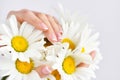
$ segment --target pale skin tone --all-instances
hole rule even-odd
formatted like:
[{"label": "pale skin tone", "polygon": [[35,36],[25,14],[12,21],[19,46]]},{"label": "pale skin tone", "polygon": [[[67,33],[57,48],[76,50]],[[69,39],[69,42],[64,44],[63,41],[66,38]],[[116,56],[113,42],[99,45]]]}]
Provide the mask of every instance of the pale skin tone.
[{"label": "pale skin tone", "polygon": [[[58,22],[54,17],[47,14],[42,13],[38,12],[25,9],[21,9],[23,10],[15,11],[10,11],[8,14],[8,18],[10,15],[14,15],[16,16],[18,21],[21,23],[24,21],[25,21],[32,25],[37,29],[42,30],[45,35],[49,41],[53,43],[54,42],[60,41],[62,39],[61,35],[62,37],[62,30],[61,26]],[[51,73],[52,72],[52,68],[48,65],[42,65],[38,67],[35,69],[37,71],[40,76],[40,77],[44,77]],[[89,67],[89,65],[84,63],[80,63],[77,67]],[[96,51],[92,51],[90,54],[93,59],[94,59]]]}]

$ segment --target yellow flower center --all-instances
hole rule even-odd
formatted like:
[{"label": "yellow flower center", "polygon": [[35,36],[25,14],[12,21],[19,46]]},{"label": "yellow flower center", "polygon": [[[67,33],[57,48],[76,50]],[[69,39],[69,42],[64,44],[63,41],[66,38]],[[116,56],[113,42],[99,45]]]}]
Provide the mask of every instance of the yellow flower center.
[{"label": "yellow flower center", "polygon": [[83,47],[82,46],[81,53],[84,53],[85,52],[85,48]]},{"label": "yellow flower center", "polygon": [[76,68],[74,58],[70,56],[69,56],[65,58],[62,64],[63,69],[67,74],[71,74],[74,73]]},{"label": "yellow flower center", "polygon": [[34,64],[32,60],[30,58],[30,63],[26,62],[23,62],[17,59],[15,63],[16,67],[16,68],[18,71],[19,72],[23,74],[28,74],[33,70]]},{"label": "yellow flower center", "polygon": [[16,36],[14,37],[13,37],[11,41],[12,47],[13,47],[15,51],[19,52],[23,52],[27,50],[28,46],[28,42],[24,37],[20,36]]},{"label": "yellow flower center", "polygon": [[54,70],[54,72],[53,70],[51,74],[57,79],[55,80],[60,80],[61,78],[61,76],[57,70]]},{"label": "yellow flower center", "polygon": [[75,45],[73,41],[72,40],[68,38],[64,38],[62,41],[62,43],[69,43],[69,49],[74,50],[75,49]]}]

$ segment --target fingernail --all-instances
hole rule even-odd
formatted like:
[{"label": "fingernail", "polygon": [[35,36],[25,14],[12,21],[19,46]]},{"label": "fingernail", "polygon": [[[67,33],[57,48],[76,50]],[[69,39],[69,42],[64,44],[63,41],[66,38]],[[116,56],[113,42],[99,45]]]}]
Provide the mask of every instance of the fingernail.
[{"label": "fingernail", "polygon": [[96,55],[96,51],[94,49],[91,53],[90,51],[90,54],[92,58],[93,59],[94,59]]},{"label": "fingernail", "polygon": [[43,23],[41,23],[40,26],[41,27],[45,30],[48,30],[48,27]]},{"label": "fingernail", "polygon": [[58,33],[57,36],[58,41],[59,41],[63,38],[62,37],[61,33]]},{"label": "fingernail", "polygon": [[61,29],[60,33],[62,34],[63,32]]},{"label": "fingernail", "polygon": [[52,34],[51,36],[52,40],[56,42],[57,40],[57,39],[55,35],[56,34]]},{"label": "fingernail", "polygon": [[45,74],[49,74],[53,71],[47,66],[46,66],[42,69],[42,73]]}]

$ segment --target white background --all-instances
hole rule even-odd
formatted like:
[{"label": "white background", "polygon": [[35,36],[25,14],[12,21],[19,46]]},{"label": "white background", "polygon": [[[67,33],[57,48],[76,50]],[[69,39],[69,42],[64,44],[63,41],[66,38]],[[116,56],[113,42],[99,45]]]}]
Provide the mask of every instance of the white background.
[{"label": "white background", "polygon": [[52,8],[56,7],[58,2],[62,3],[64,6],[65,7],[71,11],[76,12],[78,12],[81,16],[85,16],[88,17],[88,23],[93,24],[95,27],[96,31],[99,31],[101,35],[100,34],[100,39],[101,43],[100,48],[104,59],[103,59],[99,65],[100,67],[100,69],[96,71],[97,78],[92,80],[120,80],[120,1],[118,0],[0,0],[0,22],[4,21],[5,18],[7,14],[10,10],[17,10],[25,8],[42,12],[45,12],[53,14],[52,12]]}]

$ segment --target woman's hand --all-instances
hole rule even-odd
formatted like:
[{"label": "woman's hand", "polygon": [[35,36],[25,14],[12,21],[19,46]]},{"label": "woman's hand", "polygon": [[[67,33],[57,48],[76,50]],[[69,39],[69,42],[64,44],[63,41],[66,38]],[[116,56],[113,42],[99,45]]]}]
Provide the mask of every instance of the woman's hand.
[{"label": "woman's hand", "polygon": [[25,9],[21,9],[23,10],[15,11],[11,11],[8,13],[8,17],[12,15],[15,15],[16,16],[18,21],[21,23],[24,21],[25,21],[34,26],[35,26],[36,29],[42,30],[47,38],[50,42],[56,42],[61,40],[62,29],[60,25],[56,19],[52,16],[38,12],[33,11]]}]

